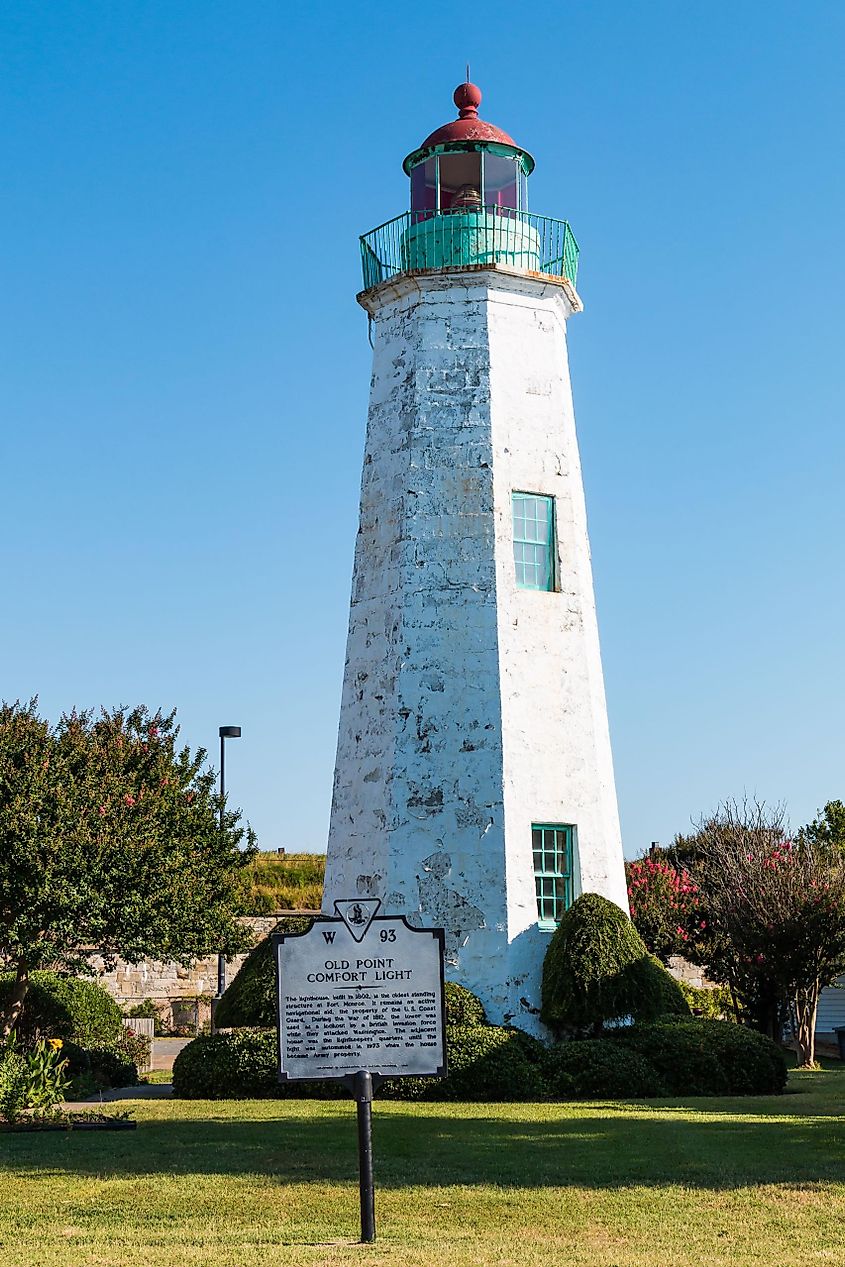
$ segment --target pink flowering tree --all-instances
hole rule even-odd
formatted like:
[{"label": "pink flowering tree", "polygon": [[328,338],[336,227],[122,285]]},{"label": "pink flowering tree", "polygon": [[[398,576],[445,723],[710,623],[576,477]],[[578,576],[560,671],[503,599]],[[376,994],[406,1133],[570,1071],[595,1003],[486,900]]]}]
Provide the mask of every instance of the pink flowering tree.
[{"label": "pink flowering tree", "polygon": [[699,908],[699,891],[687,868],[673,866],[663,850],[654,850],[640,859],[625,863],[631,919],[650,952],[666,964],[672,955],[686,953]]},{"label": "pink flowering tree", "polygon": [[706,933],[692,940],[692,956],[704,965],[713,979],[727,983],[772,1037],[779,1037],[778,1019],[786,1009],[794,1020],[799,1065],[813,1065],[816,1016],[820,991],[845,972],[845,855],[832,843],[789,832],[783,809],[760,804],[728,802],[699,824],[696,834],[682,843],[697,858],[690,868],[703,897],[709,923]]},{"label": "pink flowering tree", "polygon": [[36,701],[0,705],[0,965],[15,974],[11,990],[4,993],[0,1035],[13,1029],[35,968],[84,973],[90,949],[135,963],[146,957],[188,963],[219,949],[230,954],[244,945],[245,934],[236,921],[241,886],[239,875],[254,853],[251,830],[240,825],[240,813],[225,809],[221,831],[215,771],[205,767],[205,751],[179,747],[175,714],[150,713],[146,708],[67,714],[54,726],[38,715]]}]

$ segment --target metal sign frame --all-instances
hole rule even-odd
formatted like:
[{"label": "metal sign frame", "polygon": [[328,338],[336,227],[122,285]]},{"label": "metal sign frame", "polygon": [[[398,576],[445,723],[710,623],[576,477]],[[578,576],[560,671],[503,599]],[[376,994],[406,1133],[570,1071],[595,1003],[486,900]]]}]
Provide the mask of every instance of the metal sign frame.
[{"label": "metal sign frame", "polygon": [[[445,975],[444,971],[445,951],[445,931],[441,928],[418,928],[408,922],[404,915],[386,915],[376,914],[370,921],[370,926],[400,923],[412,933],[429,936],[438,944],[439,972],[439,1014],[441,1047],[440,1051],[441,1061],[436,1070],[429,1073],[421,1073],[416,1071],[400,1072],[369,1069],[374,1085],[379,1085],[385,1078],[402,1077],[445,1077],[447,1073]],[[323,927],[349,927],[341,916],[321,916],[315,918],[309,929],[295,933],[273,933],[271,937],[276,982],[275,999],[278,1041],[279,1081],[283,1083],[292,1082],[340,1081],[351,1087],[356,1073],[333,1074],[329,1072],[318,1076],[292,1076],[282,1068],[282,1034],[280,962],[279,949],[284,942],[297,940],[312,935],[314,931]]]},{"label": "metal sign frame", "polygon": [[[379,904],[370,917],[360,939],[356,938],[350,924],[342,915],[316,917],[307,931],[295,933],[274,933],[271,938],[276,982],[276,999],[279,1081],[283,1083],[323,1081],[336,1081],[346,1086],[356,1101],[358,1141],[361,1243],[373,1243],[376,1238],[372,1137],[372,1094],[386,1077],[445,1077],[447,1073],[445,980],[444,973],[445,949],[445,931],[441,928],[416,928],[403,916],[378,915]],[[361,944],[372,926],[379,924],[401,924],[411,932],[431,936],[438,946],[440,1005],[440,1064],[435,1072],[427,1073],[413,1071],[384,1073],[363,1067],[352,1073],[323,1074],[319,1077],[293,1077],[283,1068],[282,981],[280,949],[283,943],[309,936],[324,926],[344,926],[357,944]]]}]

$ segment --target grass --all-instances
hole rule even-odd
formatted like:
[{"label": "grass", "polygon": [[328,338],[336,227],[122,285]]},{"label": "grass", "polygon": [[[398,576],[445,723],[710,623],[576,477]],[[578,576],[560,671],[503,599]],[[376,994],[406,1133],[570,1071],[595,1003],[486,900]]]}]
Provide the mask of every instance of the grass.
[{"label": "grass", "polygon": [[289,1267],[331,1267],[362,1262],[404,1267],[540,1266],[555,1261],[578,1267],[800,1267],[842,1263],[845,1253],[845,1132],[840,1112],[845,1073],[840,1069],[790,1075],[790,1094],[776,1098],[555,1105],[414,1105],[377,1102],[374,1115],[378,1240],[372,1247],[358,1247],[355,1115],[351,1102],[136,1102],[137,1133],[1,1137],[0,1246],[4,1267],[126,1267],[149,1263],[162,1267]]},{"label": "grass", "polygon": [[251,913],[258,913],[282,910],[318,910],[321,905],[326,855],[302,853],[279,855],[275,853],[260,853],[245,870],[242,877],[245,891],[244,909]]}]

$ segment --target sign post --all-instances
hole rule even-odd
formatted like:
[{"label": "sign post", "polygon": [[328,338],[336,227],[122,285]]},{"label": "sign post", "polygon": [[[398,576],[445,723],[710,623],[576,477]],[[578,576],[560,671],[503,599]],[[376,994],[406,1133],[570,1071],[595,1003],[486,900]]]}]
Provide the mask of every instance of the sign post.
[{"label": "sign post", "polygon": [[340,1080],[352,1091],[357,1106],[362,1244],[375,1241],[372,1123],[372,1093],[385,1077],[446,1076],[445,1005],[443,982],[444,930],[415,928],[400,916],[378,916],[379,900],[362,898],[335,902],[336,917],[319,917],[305,934],[273,934],[278,992],[279,1077],[281,1081]]},{"label": "sign post", "polygon": [[372,1104],[373,1086],[372,1077],[369,1071],[361,1070],[354,1077],[353,1091],[357,1104],[357,1109],[361,1243],[375,1242],[374,1178],[373,1173],[372,1128]]}]

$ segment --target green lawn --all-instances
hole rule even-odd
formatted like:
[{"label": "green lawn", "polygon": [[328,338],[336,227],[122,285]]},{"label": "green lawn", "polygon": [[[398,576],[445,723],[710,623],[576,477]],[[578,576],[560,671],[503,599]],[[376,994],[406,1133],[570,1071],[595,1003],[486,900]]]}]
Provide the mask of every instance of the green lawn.
[{"label": "green lawn", "polygon": [[375,1104],[378,1243],[358,1247],[355,1118],[352,1102],[138,1102],[139,1131],[122,1134],[0,1135],[0,1261],[5,1267],[192,1266],[276,1267],[367,1262],[435,1267],[561,1264],[570,1267],[804,1267],[845,1262],[845,1131],[840,1113],[845,1070],[791,1074],[789,1094],[776,1098],[547,1106]]}]

